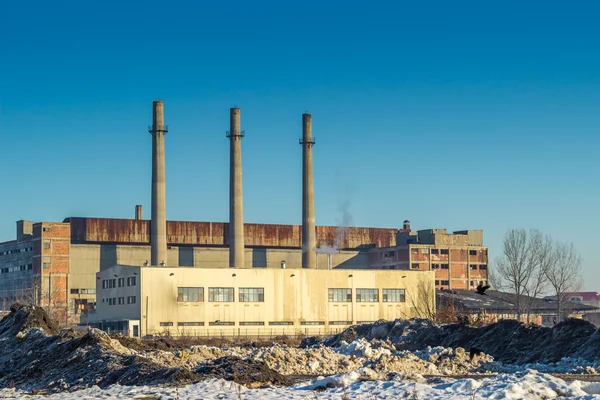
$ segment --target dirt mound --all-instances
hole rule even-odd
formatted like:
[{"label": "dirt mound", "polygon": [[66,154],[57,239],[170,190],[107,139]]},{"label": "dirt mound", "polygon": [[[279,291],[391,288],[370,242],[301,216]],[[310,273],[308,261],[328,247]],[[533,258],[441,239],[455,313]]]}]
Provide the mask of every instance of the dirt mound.
[{"label": "dirt mound", "polygon": [[209,377],[221,378],[227,380],[253,388],[270,385],[286,386],[292,384],[288,378],[273,370],[264,361],[244,359],[233,356],[225,356],[208,362],[196,370],[197,373],[204,376]]},{"label": "dirt mound", "polygon": [[147,357],[142,357],[135,351],[125,347],[102,331],[91,329],[83,336],[72,330],[64,330],[57,334],[58,330],[42,308],[28,305],[17,304],[12,307],[12,311],[0,321],[0,340],[3,344],[0,348],[0,388],[13,385],[17,388],[55,392],[80,389],[96,385],[103,387],[116,383],[127,385],[163,384],[164,385],[190,383],[199,380],[198,376],[189,370],[181,367],[170,368]]},{"label": "dirt mound", "polygon": [[10,308],[10,313],[5,316],[0,322],[0,335],[9,334],[15,335],[19,332],[24,332],[30,329],[41,329],[47,334],[56,334],[59,332],[59,328],[56,322],[51,319],[43,308],[22,303],[14,303]]},{"label": "dirt mound", "polygon": [[430,347],[440,346],[448,348],[464,348],[468,351],[472,348],[480,349],[486,354],[493,356],[495,360],[515,364],[559,362],[563,357],[577,357],[592,362],[600,352],[600,333],[592,323],[578,319],[567,319],[551,328],[535,325],[528,325],[512,320],[504,320],[481,327],[475,327],[462,324],[440,324],[425,320],[412,320],[379,321],[373,324],[366,324],[350,327],[343,332],[322,342],[326,346],[339,347],[349,338],[382,339],[391,342],[396,350],[404,350],[415,351]]}]

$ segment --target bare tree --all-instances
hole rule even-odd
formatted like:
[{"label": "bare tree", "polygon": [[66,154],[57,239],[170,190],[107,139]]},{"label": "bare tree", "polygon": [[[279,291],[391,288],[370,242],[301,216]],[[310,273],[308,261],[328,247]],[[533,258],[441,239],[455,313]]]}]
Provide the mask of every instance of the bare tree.
[{"label": "bare tree", "polygon": [[569,292],[579,291],[582,285],[581,268],[582,258],[572,243],[557,243],[554,248],[553,255],[553,262],[550,267],[545,272],[548,281],[556,298],[557,308],[557,316],[558,320],[562,320],[563,306],[566,297]]},{"label": "bare tree", "polygon": [[546,271],[552,263],[553,243],[551,237],[543,235],[539,230],[511,229],[504,236],[502,254],[497,258],[495,267],[490,276],[490,281],[496,289],[506,291],[513,294],[515,309],[518,321],[525,314],[529,321],[534,299],[546,292],[547,286],[547,278]]},{"label": "bare tree", "polygon": [[412,315],[410,317],[422,318],[434,320],[436,316],[436,296],[434,282],[421,278],[417,283],[415,291],[407,293],[411,307]]}]

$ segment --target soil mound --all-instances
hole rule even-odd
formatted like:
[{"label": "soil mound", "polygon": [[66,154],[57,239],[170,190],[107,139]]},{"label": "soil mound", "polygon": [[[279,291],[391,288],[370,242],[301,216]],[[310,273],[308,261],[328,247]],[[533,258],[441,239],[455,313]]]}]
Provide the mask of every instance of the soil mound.
[{"label": "soil mound", "polygon": [[600,352],[600,333],[593,324],[583,320],[571,318],[561,322],[551,328],[530,324],[519,323],[515,320],[504,320],[481,327],[475,327],[462,324],[440,324],[425,320],[414,319],[410,320],[380,321],[375,323],[349,327],[345,331],[322,342],[326,346],[339,347],[350,338],[363,338],[367,340],[385,340],[391,343],[396,350],[417,351],[429,347],[463,348],[469,350],[474,348],[492,356],[498,361],[516,364],[559,362],[563,357],[576,357],[590,362],[595,360]]},{"label": "soil mound", "polygon": [[123,346],[100,330],[91,329],[83,336],[72,330],[58,331],[56,324],[49,318],[44,309],[32,305],[14,304],[10,313],[0,321],[0,387],[7,387],[13,385],[17,388],[50,392],[81,389],[95,385],[103,387],[116,383],[124,385],[137,385],[160,384],[164,385],[192,383],[199,380],[198,376],[189,370],[180,367],[170,368],[146,357],[140,357],[137,352]]},{"label": "soil mound", "polygon": [[196,372],[201,375],[233,381],[251,388],[260,387],[268,385],[286,386],[291,384],[291,380],[270,368],[264,361],[245,359],[233,356],[225,356],[208,362],[199,368]]}]

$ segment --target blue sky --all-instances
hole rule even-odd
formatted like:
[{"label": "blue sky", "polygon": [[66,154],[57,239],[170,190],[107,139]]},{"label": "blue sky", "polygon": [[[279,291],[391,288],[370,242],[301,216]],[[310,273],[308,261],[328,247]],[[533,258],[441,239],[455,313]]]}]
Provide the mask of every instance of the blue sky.
[{"label": "blue sky", "polygon": [[246,222],[301,223],[301,114],[307,110],[313,114],[316,215],[318,224],[337,224],[346,202],[355,226],[400,227],[404,219],[410,219],[414,228],[482,229],[493,256],[498,254],[503,234],[509,228],[537,228],[559,240],[573,241],[584,257],[585,289],[600,290],[595,253],[599,227],[600,61],[600,3],[594,1],[566,2],[560,1],[288,2],[22,1],[4,0],[0,5],[1,62],[0,67],[0,167],[3,173],[0,201],[0,240],[13,239],[16,219],[59,220],[69,216],[133,217],[135,203],[150,209],[150,137],[145,129],[151,120],[151,102],[159,98],[165,102],[165,121],[171,128],[166,140],[168,219],[226,221],[228,217],[228,108],[240,105],[242,114],[245,211]]}]

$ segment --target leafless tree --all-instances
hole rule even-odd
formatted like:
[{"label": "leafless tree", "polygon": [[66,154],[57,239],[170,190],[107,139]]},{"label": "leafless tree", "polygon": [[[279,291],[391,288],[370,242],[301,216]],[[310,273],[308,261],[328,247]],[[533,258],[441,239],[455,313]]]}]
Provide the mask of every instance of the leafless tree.
[{"label": "leafless tree", "polygon": [[582,285],[581,268],[582,258],[572,243],[558,243],[554,246],[553,257],[554,261],[545,273],[548,281],[553,293],[556,297],[557,311],[557,316],[558,320],[562,320],[563,306],[566,297],[569,292],[579,291]]},{"label": "leafless tree", "polygon": [[436,309],[435,304],[436,296],[434,284],[425,279],[419,279],[415,290],[407,293],[407,294],[411,307],[412,315],[408,317],[414,317],[434,320],[436,316]]},{"label": "leafless tree", "polygon": [[551,238],[534,229],[527,231],[523,229],[511,229],[504,236],[502,254],[497,258],[495,268],[490,277],[490,281],[495,288],[512,294],[514,299],[515,312],[519,321],[524,314],[529,319],[535,298],[545,293],[548,285],[546,271],[553,263],[553,242]]}]

